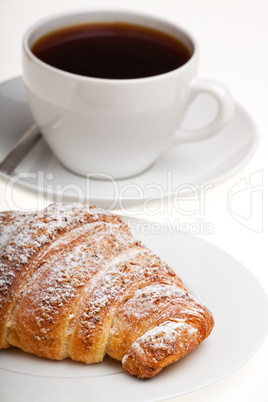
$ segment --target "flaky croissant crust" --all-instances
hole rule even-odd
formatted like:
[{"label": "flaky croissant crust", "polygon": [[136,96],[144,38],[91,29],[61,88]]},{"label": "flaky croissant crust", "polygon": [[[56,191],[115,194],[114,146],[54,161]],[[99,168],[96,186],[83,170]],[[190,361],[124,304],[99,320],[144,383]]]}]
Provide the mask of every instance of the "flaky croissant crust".
[{"label": "flaky croissant crust", "polygon": [[168,265],[133,237],[127,225],[117,216],[96,207],[83,204],[58,204],[51,205],[41,212],[29,214],[9,211],[0,214],[0,349],[15,346],[42,357],[59,360],[69,357],[74,360],[90,363],[101,362],[106,353],[121,362],[126,371],[141,378],[152,377],[164,367],[176,361],[197,347],[210,333],[214,324],[211,312],[187,292],[181,280]]}]

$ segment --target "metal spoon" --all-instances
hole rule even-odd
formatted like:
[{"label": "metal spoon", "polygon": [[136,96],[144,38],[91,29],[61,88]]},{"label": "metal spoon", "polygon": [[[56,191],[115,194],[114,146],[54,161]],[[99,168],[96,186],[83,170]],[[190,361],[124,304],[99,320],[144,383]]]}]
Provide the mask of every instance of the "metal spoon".
[{"label": "metal spoon", "polygon": [[23,159],[26,155],[39,140],[42,136],[36,124],[33,124],[17,141],[13,146],[4,159],[0,164],[0,171],[6,174],[10,174]]}]

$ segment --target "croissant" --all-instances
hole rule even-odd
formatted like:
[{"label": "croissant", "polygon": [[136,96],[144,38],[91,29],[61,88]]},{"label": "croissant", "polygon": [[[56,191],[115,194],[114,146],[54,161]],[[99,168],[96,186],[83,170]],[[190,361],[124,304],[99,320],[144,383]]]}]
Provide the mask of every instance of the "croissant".
[{"label": "croissant", "polygon": [[212,313],[187,292],[182,281],[171,268],[132,235],[129,228],[118,216],[96,207],[83,204],[56,203],[39,212],[27,213],[9,211],[0,213],[0,349],[15,346],[25,351],[45,358],[59,360],[67,358],[89,364],[102,361],[106,353],[113,358],[121,361],[124,368],[127,372],[140,378],[152,377],[166,366],[178,360],[197,347],[210,333],[214,324]]}]

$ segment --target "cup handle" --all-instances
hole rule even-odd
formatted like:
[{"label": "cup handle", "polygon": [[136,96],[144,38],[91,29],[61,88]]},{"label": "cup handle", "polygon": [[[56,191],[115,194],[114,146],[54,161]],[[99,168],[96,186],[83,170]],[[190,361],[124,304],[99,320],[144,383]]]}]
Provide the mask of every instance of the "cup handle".
[{"label": "cup handle", "polygon": [[216,117],[210,122],[206,125],[198,129],[186,130],[181,129],[175,139],[180,142],[192,142],[197,141],[204,140],[209,138],[221,130],[230,120],[233,114],[234,110],[234,101],[232,96],[227,88],[223,85],[217,82],[216,81],[198,78],[194,78],[191,82],[189,92],[189,98],[188,103],[192,102],[196,97],[198,95],[202,93],[206,93],[214,97],[218,104],[218,111]]}]

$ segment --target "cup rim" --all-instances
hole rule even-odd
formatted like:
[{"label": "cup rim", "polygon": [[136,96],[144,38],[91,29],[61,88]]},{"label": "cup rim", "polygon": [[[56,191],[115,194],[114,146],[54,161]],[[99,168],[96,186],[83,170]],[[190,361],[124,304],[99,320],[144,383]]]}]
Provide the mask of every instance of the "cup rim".
[{"label": "cup rim", "polygon": [[[183,71],[198,57],[199,47],[197,42],[192,33],[191,33],[180,24],[178,24],[167,18],[163,18],[157,15],[149,13],[124,9],[113,9],[105,8],[101,9],[87,8],[88,9],[69,10],[51,14],[33,23],[25,32],[23,38],[23,50],[28,57],[28,58],[44,68],[63,77],[72,78],[80,81],[91,82],[104,82],[112,84],[125,83],[131,83],[136,84],[139,82],[151,81],[158,80],[164,77],[168,77]],[[149,20],[157,22],[180,32],[191,44],[193,48],[191,56],[183,65],[165,73],[147,77],[121,79],[113,78],[105,78],[85,76],[69,72],[52,66],[35,56],[31,50],[29,42],[31,37],[37,29],[50,23],[54,23],[69,17],[85,16],[89,14],[104,15],[118,15],[119,18],[126,15]],[[45,31],[35,39],[42,37],[47,32],[53,32],[53,30],[59,29],[59,27]],[[74,25],[78,25],[78,22],[73,21],[73,23],[63,23],[61,27]],[[146,26],[143,22],[133,22],[133,24]],[[161,31],[158,27],[154,27],[154,29]],[[80,24],[87,22],[86,17],[84,21]]]}]

